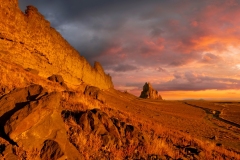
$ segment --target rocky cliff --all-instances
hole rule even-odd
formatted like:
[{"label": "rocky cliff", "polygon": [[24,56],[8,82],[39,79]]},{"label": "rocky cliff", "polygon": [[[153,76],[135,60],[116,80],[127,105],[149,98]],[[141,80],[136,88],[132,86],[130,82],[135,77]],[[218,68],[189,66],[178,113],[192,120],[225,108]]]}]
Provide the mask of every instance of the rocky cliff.
[{"label": "rocky cliff", "polygon": [[25,159],[59,160],[92,159],[102,159],[112,157],[113,152],[109,148],[128,150],[131,144],[141,148],[146,141],[141,132],[134,126],[126,123],[112,116],[109,116],[99,108],[106,107],[106,101],[103,93],[103,89],[113,88],[111,77],[105,74],[101,65],[97,61],[92,68],[89,63],[54,29],[50,25],[38,11],[35,7],[29,6],[24,14],[18,7],[18,0],[0,1],[0,75],[0,159],[12,160]]},{"label": "rocky cliff", "polygon": [[162,100],[161,94],[160,96],[158,93],[158,91],[154,90],[151,84],[146,82],[144,86],[143,87],[143,91],[141,93],[140,98],[145,98],[154,99],[158,99]]},{"label": "rocky cliff", "polygon": [[101,89],[105,89],[113,87],[113,84],[110,76],[105,74],[101,65],[97,61],[93,67],[87,62],[85,58],[81,56],[55,29],[51,27],[49,22],[40,14],[36,8],[32,6],[28,6],[24,14],[19,8],[17,0],[0,0],[0,49],[0,60],[10,63],[21,65],[24,68],[29,68],[37,71],[39,75],[46,78],[54,74],[61,75],[68,84],[69,85],[77,85],[83,82]]}]

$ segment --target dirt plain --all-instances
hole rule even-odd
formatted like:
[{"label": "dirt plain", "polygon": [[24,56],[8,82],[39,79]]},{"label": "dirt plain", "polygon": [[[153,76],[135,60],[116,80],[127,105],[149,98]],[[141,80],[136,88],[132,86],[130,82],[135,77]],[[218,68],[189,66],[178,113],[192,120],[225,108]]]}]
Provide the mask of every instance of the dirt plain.
[{"label": "dirt plain", "polygon": [[156,128],[160,126],[163,128],[167,128],[174,131],[179,131],[188,135],[196,138],[203,141],[209,141],[225,147],[235,151],[240,152],[240,122],[239,118],[240,112],[240,102],[223,102],[198,100],[186,101],[176,101],[160,100],[142,99],[134,96],[126,92],[122,92],[114,90],[109,90],[104,92],[109,106],[110,106],[117,111],[119,111],[119,118],[121,112],[129,114],[129,119],[136,120],[140,120],[150,124],[154,124],[153,128]]}]

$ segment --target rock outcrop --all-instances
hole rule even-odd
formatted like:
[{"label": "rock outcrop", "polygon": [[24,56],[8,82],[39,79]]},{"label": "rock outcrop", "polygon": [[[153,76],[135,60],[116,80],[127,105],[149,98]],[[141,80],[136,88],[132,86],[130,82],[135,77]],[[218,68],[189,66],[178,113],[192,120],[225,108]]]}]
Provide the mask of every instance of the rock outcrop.
[{"label": "rock outcrop", "polygon": [[[16,89],[1,97],[0,98],[0,137],[6,140],[10,144],[0,146],[0,159],[3,158],[7,160],[22,159],[36,159],[49,160],[66,159],[70,160],[75,159],[86,159],[82,156],[92,155],[88,159],[108,159],[112,153],[111,149],[120,150],[122,152],[127,152],[133,148],[137,151],[140,150],[149,143],[146,135],[138,128],[117,118],[108,116],[109,115],[100,109],[77,110],[76,105],[73,109],[71,105],[72,104],[80,103],[70,99],[66,102],[64,97],[65,93],[71,91],[57,92],[51,92],[39,85],[33,84],[27,87]],[[91,86],[87,86],[84,94],[81,93],[82,96],[86,96],[100,103],[105,103],[98,99],[100,90],[98,88]],[[132,153],[132,151],[128,158],[131,159],[139,159],[138,156],[148,156],[136,152]],[[72,96],[77,93],[73,91]],[[127,160],[127,157],[122,158]]]},{"label": "rock outcrop", "polygon": [[106,101],[103,95],[102,94],[100,89],[96,87],[92,86],[86,86],[84,92],[85,95],[90,96],[94,99],[96,99],[103,103],[107,102]]},{"label": "rock outcrop", "polygon": [[61,75],[54,75],[56,74],[53,75],[49,77],[48,76],[48,80],[59,83],[60,85],[66,88],[67,88],[67,86],[64,81],[64,80]]},{"label": "rock outcrop", "polygon": [[152,86],[149,82],[146,82],[143,87],[143,91],[141,93],[140,98],[157,99],[162,100],[161,94],[160,96],[157,90],[156,92],[155,88],[154,90]]},{"label": "rock outcrop", "polygon": [[[4,96],[0,100],[1,107],[0,114],[0,118],[1,126],[0,130],[1,134],[1,137],[3,137],[11,143],[7,148],[11,149],[5,149],[3,153],[6,157],[13,154],[12,151],[15,145],[19,148],[26,152],[34,152],[40,153],[40,157],[42,159],[56,159],[62,157],[65,159],[76,159],[82,156],[78,152],[73,145],[69,142],[67,136],[64,122],[61,116],[61,111],[62,111],[60,102],[61,100],[61,94],[58,92],[53,92],[49,93],[43,88],[39,85],[31,85],[31,86],[15,90]],[[38,158],[39,154],[36,154],[36,157],[32,157],[33,159]],[[23,157],[24,153],[21,154]]]},{"label": "rock outcrop", "polygon": [[[119,150],[125,150],[129,151],[131,147],[137,150],[142,147],[148,143],[148,139],[139,129],[132,125],[124,122],[114,117],[110,117],[104,112],[99,109],[92,109],[83,112],[79,112],[63,111],[62,114],[66,124],[69,129],[68,133],[71,143],[82,152],[82,151],[91,153],[92,152],[94,153],[95,157],[92,157],[92,159],[102,159],[103,156],[109,154],[110,150],[106,149],[115,147]],[[94,134],[94,137],[99,137],[99,139],[94,141],[96,141],[94,145],[92,151],[91,148],[89,142],[91,142],[93,137],[90,136]],[[130,159],[139,159],[137,158],[133,158],[134,155],[138,155],[138,152],[128,157]],[[80,147],[85,144],[85,145],[90,147],[84,149]],[[102,148],[97,153],[93,150],[98,148]],[[98,146],[98,141],[101,140],[101,146]],[[86,138],[88,142],[84,142]],[[110,159],[115,159],[115,157]],[[126,159],[128,158],[123,158]]]},{"label": "rock outcrop", "polygon": [[105,74],[101,65],[97,61],[93,67],[87,62],[85,58],[81,56],[55,29],[51,27],[49,22],[40,14],[36,8],[32,6],[28,6],[24,14],[19,8],[17,0],[0,0],[0,29],[0,60],[20,65],[24,68],[34,70],[39,72],[39,75],[46,78],[54,74],[61,75],[67,83],[74,85],[78,85],[83,82],[90,85],[95,86],[101,89],[105,89],[113,87],[113,84],[110,76]]}]

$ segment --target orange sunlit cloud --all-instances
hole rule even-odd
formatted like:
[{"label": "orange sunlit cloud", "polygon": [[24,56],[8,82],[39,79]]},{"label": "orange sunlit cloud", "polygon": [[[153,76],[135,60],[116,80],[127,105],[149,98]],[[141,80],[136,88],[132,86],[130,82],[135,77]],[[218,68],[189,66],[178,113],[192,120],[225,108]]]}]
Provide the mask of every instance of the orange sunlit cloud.
[{"label": "orange sunlit cloud", "polygon": [[178,100],[191,99],[195,99],[212,100],[234,100],[238,101],[240,100],[239,96],[240,92],[240,90],[206,90],[202,91],[164,91],[159,93],[166,99],[171,100]]}]

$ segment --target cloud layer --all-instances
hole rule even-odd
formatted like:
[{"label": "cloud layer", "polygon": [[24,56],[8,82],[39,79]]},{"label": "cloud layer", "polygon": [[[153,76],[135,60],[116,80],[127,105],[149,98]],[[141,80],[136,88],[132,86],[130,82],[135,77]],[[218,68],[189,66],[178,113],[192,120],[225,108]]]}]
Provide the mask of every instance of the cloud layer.
[{"label": "cloud layer", "polygon": [[105,69],[113,78],[114,84],[116,88],[133,90],[137,95],[139,93],[143,84],[147,81],[151,82],[160,91],[188,90],[193,91],[197,90],[220,89],[240,89],[240,57],[239,53],[240,35],[240,2],[237,0],[203,0],[199,1],[185,0],[180,1],[170,0],[154,0],[150,1],[136,0],[129,1],[125,0],[120,1],[100,0],[84,0],[76,1],[54,0],[49,1],[45,0],[19,0],[20,7],[24,10],[25,6],[31,4],[37,7],[42,14],[51,22],[52,26],[58,30],[75,48],[93,64],[94,61],[99,61]]}]

